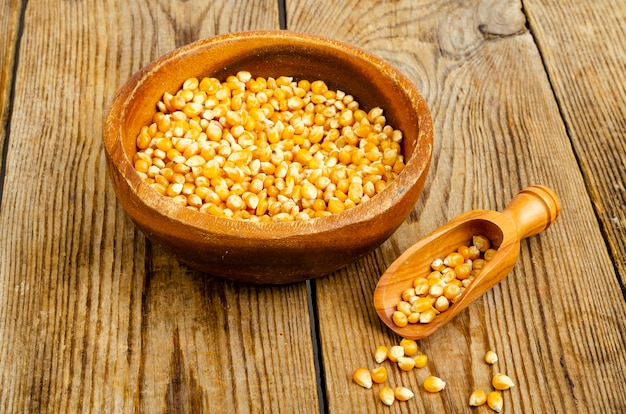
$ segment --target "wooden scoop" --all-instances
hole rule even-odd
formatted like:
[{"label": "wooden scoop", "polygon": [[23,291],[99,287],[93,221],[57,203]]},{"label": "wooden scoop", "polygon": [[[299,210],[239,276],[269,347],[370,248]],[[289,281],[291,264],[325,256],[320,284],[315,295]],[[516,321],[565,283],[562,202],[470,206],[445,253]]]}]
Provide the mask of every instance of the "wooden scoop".
[{"label": "wooden scoop", "polygon": [[[409,339],[421,339],[430,335],[488,290],[503,279],[511,270],[515,264],[519,254],[521,240],[547,229],[557,217],[561,208],[559,199],[551,189],[544,186],[533,186],[523,190],[516,195],[502,213],[489,210],[474,210],[461,214],[408,249],[387,269],[380,279],[374,293],[374,306],[381,320],[401,337]],[[393,322],[392,317],[403,291],[413,286],[414,279],[420,276],[426,277],[431,271],[430,265],[435,258],[443,258],[462,245],[470,245],[474,235],[483,235],[490,239],[491,245],[498,249],[492,260],[487,263],[481,272],[465,290],[461,296],[448,310],[437,315],[432,322],[425,324],[409,324],[405,327],[399,327]]]}]

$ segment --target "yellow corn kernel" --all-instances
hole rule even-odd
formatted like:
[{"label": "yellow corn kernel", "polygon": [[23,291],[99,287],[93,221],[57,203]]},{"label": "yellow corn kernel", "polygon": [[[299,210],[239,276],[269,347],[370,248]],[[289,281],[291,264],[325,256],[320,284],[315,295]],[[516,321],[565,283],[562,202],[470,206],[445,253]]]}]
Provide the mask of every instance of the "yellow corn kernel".
[{"label": "yellow corn kernel", "polygon": [[401,296],[403,301],[407,301],[407,303],[410,299],[411,298],[416,296],[414,288],[409,288],[404,290]]},{"label": "yellow corn kernel", "polygon": [[443,293],[444,287],[440,284],[436,284],[432,286],[431,286],[429,290],[429,294],[431,297],[436,298],[437,298],[444,294]]},{"label": "yellow corn kernel", "polygon": [[400,342],[400,346],[402,346],[404,350],[404,355],[407,356],[412,356],[416,354],[418,350],[418,346],[416,341],[415,340],[407,339],[402,339]]},{"label": "yellow corn kernel", "polygon": [[424,354],[421,354],[414,357],[415,363],[415,367],[418,368],[422,368],[426,366],[428,361],[428,357]]},{"label": "yellow corn kernel", "polygon": [[420,313],[420,323],[426,324],[431,322],[435,319],[436,315],[436,311],[431,307],[430,309],[424,312]]},{"label": "yellow corn kernel", "polygon": [[399,327],[403,327],[407,326],[408,322],[408,319],[406,314],[400,311],[394,311],[392,315],[392,319],[395,325]]},{"label": "yellow corn kernel", "polygon": [[373,382],[378,384],[382,384],[383,383],[387,380],[388,376],[387,370],[384,366],[380,366],[371,370],[371,377]]},{"label": "yellow corn kernel", "polygon": [[407,319],[408,323],[413,324],[419,323],[420,313],[416,312],[413,312],[407,316]]},{"label": "yellow corn kernel", "polygon": [[427,279],[422,277],[421,277],[414,279],[413,285],[415,292],[415,294],[419,296],[427,294],[428,291],[430,287],[430,285]]},{"label": "yellow corn kernel", "polygon": [[484,236],[480,235],[478,235],[473,237],[472,242],[475,247],[482,253],[483,253],[490,248],[490,242],[488,238]]},{"label": "yellow corn kernel", "polygon": [[372,377],[370,371],[366,368],[357,368],[353,373],[353,381],[357,384],[367,389],[369,389],[372,387],[373,383]]},{"label": "yellow corn kernel", "polygon": [[496,363],[498,361],[498,357],[496,353],[494,351],[490,350],[488,351],[487,351],[484,358],[487,363],[492,365]]},{"label": "yellow corn kernel", "polygon": [[394,395],[397,400],[402,401],[407,401],[414,397],[414,393],[409,389],[405,387],[396,387],[394,390]]},{"label": "yellow corn kernel", "polygon": [[433,271],[440,271],[440,272],[446,267],[444,264],[442,259],[438,258],[437,258],[433,260],[431,264],[431,267]]},{"label": "yellow corn kernel", "polygon": [[496,249],[490,248],[483,253],[483,259],[487,261],[491,261],[496,253],[497,251]]},{"label": "yellow corn kernel", "polygon": [[374,357],[375,361],[379,364],[383,362],[387,359],[389,350],[386,346],[380,345],[382,346],[377,347],[375,351],[374,352]]},{"label": "yellow corn kernel", "polygon": [[426,391],[431,392],[433,393],[442,391],[445,388],[446,384],[441,378],[434,376],[428,376],[424,381],[423,386]]},{"label": "yellow corn kernel", "polygon": [[464,263],[465,259],[461,254],[457,252],[453,252],[446,256],[443,261],[444,265],[453,268],[460,265]]},{"label": "yellow corn kernel", "polygon": [[411,371],[415,366],[415,362],[414,358],[406,357],[407,356],[403,356],[398,358],[397,363],[398,367],[403,371]]},{"label": "yellow corn kernel", "polygon": [[460,286],[459,286],[455,284],[449,284],[444,287],[443,295],[449,300],[454,300],[461,292]]},{"label": "yellow corn kernel", "polygon": [[429,298],[425,297],[420,297],[418,300],[413,303],[412,307],[412,311],[421,313],[429,310],[432,309],[432,304]]},{"label": "yellow corn kernel", "polygon": [[379,391],[379,397],[383,404],[390,406],[394,403],[395,399],[395,395],[393,390],[389,387],[382,387]]},{"label": "yellow corn kernel", "polygon": [[501,412],[503,408],[503,399],[501,393],[497,391],[491,391],[487,396],[487,403],[490,408],[496,412]]},{"label": "yellow corn kernel", "polygon": [[438,311],[443,312],[448,310],[450,305],[449,299],[445,296],[438,296],[434,306]]},{"label": "yellow corn kernel", "polygon": [[408,302],[404,301],[400,301],[397,305],[397,311],[399,311],[403,313],[408,316],[411,312],[411,304]]},{"label": "yellow corn kernel", "polygon": [[388,355],[388,359],[393,362],[397,362],[400,357],[404,357],[404,349],[402,346],[396,345],[397,346],[392,346],[389,350]]},{"label": "yellow corn kernel", "polygon": [[482,390],[474,390],[471,394],[469,398],[469,405],[473,407],[480,406],[486,403],[487,401],[487,394]]},{"label": "yellow corn kernel", "polygon": [[492,383],[493,387],[497,390],[506,390],[514,386],[514,383],[511,378],[504,374],[500,373],[495,373],[492,378]]},{"label": "yellow corn kernel", "polygon": [[339,213],[344,211],[345,209],[345,205],[343,202],[336,198],[331,198],[328,202],[328,210],[332,213]]},{"label": "yellow corn kernel", "polygon": [[472,267],[473,266],[468,263],[462,263],[454,268],[454,272],[457,278],[461,280],[467,279],[470,275],[471,269],[472,271]]}]

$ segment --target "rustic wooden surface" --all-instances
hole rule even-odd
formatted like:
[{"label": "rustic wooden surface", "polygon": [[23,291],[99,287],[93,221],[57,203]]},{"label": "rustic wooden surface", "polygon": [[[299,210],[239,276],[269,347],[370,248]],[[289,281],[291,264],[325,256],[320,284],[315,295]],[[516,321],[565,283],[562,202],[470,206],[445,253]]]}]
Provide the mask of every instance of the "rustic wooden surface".
[{"label": "rustic wooden surface", "polygon": [[[491,372],[499,369],[512,377],[517,386],[504,393],[504,412],[585,412],[618,413],[626,411],[626,188],[626,10],[620,1],[456,1],[438,2],[354,0],[350,1],[266,1],[119,1],[8,0],[0,3],[0,317],[0,412],[184,412],[335,412],[491,412],[487,407],[469,408],[467,398],[475,387],[488,389]],[[117,202],[105,170],[102,142],[103,116],[117,88],[136,70],[158,56],[193,40],[235,30],[280,28],[282,22],[289,29],[320,34],[353,43],[390,61],[415,82],[431,106],[435,128],[435,154],[425,191],[407,221],[381,248],[333,275],[311,282],[278,287],[251,286],[222,281],[190,270],[151,245],[131,223]],[[406,248],[460,212],[480,208],[501,210],[520,189],[533,184],[547,184],[559,194],[564,209],[556,223],[544,233],[523,241],[519,261],[510,276],[434,335],[418,343],[430,359],[427,367],[404,374],[390,367],[389,385],[406,385],[417,394],[411,401],[384,408],[374,392],[352,384],[351,371],[360,366],[375,367],[371,352],[379,345],[393,345],[401,340],[379,322],[371,300],[379,275]],[[448,384],[443,393],[427,394],[420,385],[428,374],[440,375]],[[496,349],[501,359],[494,368],[481,360],[488,349]]]}]

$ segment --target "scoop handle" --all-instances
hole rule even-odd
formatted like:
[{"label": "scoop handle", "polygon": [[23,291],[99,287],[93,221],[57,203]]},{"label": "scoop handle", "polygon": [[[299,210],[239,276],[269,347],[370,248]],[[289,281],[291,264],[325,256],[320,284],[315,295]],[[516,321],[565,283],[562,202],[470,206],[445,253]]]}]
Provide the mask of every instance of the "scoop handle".
[{"label": "scoop handle", "polygon": [[537,185],[522,189],[511,201],[504,210],[503,213],[511,218],[516,226],[520,240],[527,237],[533,236],[546,229],[555,221],[559,214],[561,209],[560,200],[553,190],[545,186]]}]

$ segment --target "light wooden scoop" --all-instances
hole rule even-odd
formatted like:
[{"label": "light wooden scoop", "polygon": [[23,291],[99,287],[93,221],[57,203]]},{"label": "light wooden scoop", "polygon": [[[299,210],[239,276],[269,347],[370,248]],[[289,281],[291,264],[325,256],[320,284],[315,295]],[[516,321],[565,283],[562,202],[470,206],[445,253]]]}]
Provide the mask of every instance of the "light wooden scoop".
[{"label": "light wooden scoop", "polygon": [[[380,279],[374,293],[374,306],[381,320],[401,337],[409,339],[421,339],[430,335],[488,290],[503,279],[511,271],[517,260],[520,248],[520,240],[534,235],[546,229],[556,220],[561,208],[559,199],[551,189],[544,186],[531,186],[519,192],[502,212],[487,210],[473,210],[459,215],[405,251],[385,272]],[[491,240],[492,246],[497,248],[497,252],[456,302],[446,311],[439,314],[430,324],[410,324],[405,327],[399,327],[392,321],[392,316],[404,290],[411,287],[415,278],[419,276],[425,277],[431,272],[430,265],[435,258],[442,258],[462,245],[469,245],[474,235],[483,235]]]}]

